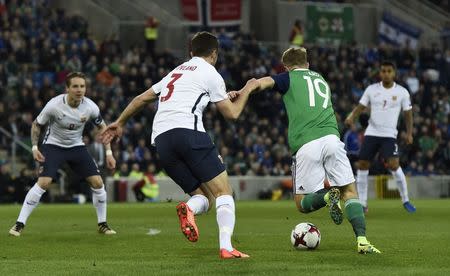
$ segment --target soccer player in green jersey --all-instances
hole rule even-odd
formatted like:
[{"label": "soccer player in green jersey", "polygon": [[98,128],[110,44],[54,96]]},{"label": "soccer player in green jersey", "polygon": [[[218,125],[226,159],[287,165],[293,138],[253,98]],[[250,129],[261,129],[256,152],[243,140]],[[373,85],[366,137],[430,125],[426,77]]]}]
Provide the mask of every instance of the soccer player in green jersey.
[{"label": "soccer player in green jersey", "polygon": [[[308,213],[319,209],[328,205],[332,220],[337,224],[341,224],[343,220],[343,212],[340,206],[340,199],[344,202],[346,216],[353,228],[357,239],[357,249],[359,253],[382,253],[366,240],[366,224],[362,206],[358,199],[358,195],[355,186],[355,181],[350,163],[346,155],[344,144],[340,140],[340,136],[334,111],[332,106],[330,89],[327,83],[319,73],[309,70],[306,48],[290,48],[283,53],[282,61],[287,71],[274,76],[258,79],[259,87],[253,92],[268,89],[272,89],[281,93],[287,111],[289,123],[288,128],[288,141],[293,157],[292,171],[294,184],[294,196],[299,212]],[[325,178],[329,180],[331,189],[324,189]],[[238,96],[237,92],[231,92],[230,97]]]}]

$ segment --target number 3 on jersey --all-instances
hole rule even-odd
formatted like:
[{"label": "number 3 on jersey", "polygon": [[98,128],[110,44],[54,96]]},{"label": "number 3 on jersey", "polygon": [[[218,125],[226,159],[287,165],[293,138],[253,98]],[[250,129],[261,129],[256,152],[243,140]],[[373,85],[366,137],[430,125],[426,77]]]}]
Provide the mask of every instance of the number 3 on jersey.
[{"label": "number 3 on jersey", "polygon": [[166,95],[166,96],[161,97],[161,102],[167,101],[171,97],[174,90],[174,83],[184,74],[182,74],[175,73],[170,76],[172,79],[167,85],[166,87],[169,89],[167,94]]},{"label": "number 3 on jersey", "polygon": [[315,93],[317,93],[320,97],[324,98],[324,100],[322,106],[324,109],[327,108],[330,97],[330,90],[328,84],[320,78],[315,78],[313,81],[310,76],[303,76],[303,77],[307,82],[308,89],[309,95],[309,101],[310,107],[314,107],[316,105],[315,102]]}]

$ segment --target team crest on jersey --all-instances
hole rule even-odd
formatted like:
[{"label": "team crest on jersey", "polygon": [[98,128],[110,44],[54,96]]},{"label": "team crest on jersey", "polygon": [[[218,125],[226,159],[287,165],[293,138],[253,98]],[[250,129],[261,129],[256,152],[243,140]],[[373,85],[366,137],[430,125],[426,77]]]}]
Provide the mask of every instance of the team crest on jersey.
[{"label": "team crest on jersey", "polygon": [[87,116],[81,116],[80,119],[81,123],[83,123],[87,121]]},{"label": "team crest on jersey", "polygon": [[392,96],[392,100],[395,101],[397,100],[397,96]]}]

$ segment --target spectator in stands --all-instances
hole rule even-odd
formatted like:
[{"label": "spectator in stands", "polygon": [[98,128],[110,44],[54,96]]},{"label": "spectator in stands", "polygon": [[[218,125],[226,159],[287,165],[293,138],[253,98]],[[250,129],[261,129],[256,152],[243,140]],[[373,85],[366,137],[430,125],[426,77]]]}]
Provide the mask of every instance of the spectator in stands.
[{"label": "spectator in stands", "polygon": [[120,178],[124,177],[128,177],[129,175],[129,173],[128,164],[124,162],[125,163],[121,163],[118,171],[115,172],[113,176],[115,180],[120,180]]},{"label": "spectator in stands", "polygon": [[145,31],[146,47],[147,53],[149,53],[153,58],[155,55],[155,45],[158,38],[158,32],[159,22],[155,17],[151,16],[150,15],[147,19],[145,27]]},{"label": "spectator in stands", "polygon": [[133,163],[135,164],[132,164],[131,170],[128,176],[129,179],[134,180],[142,180],[144,176],[144,174],[140,169],[140,167],[138,163]]},{"label": "spectator in stands", "polygon": [[[21,116],[29,111],[35,118],[49,98],[61,92],[69,61],[71,66],[80,67],[89,75],[92,98],[97,103],[104,102],[105,109],[101,111],[106,121],[112,121],[141,87],[149,87],[160,80],[177,61],[176,57],[169,52],[147,52],[144,45],[122,50],[116,35],[97,43],[87,35],[87,22],[79,16],[73,17],[61,10],[55,10],[48,7],[48,1],[21,1],[6,5],[0,20],[0,125],[11,131],[16,128],[26,139],[30,134],[20,130],[22,125],[27,123],[27,115]],[[442,50],[435,45],[412,52],[408,49],[402,49],[373,45],[366,48],[359,45],[342,45],[338,47],[311,45],[308,50],[312,57],[311,69],[327,74],[339,123],[359,100],[363,86],[376,80],[378,61],[390,56],[399,57],[399,64],[406,72],[399,72],[400,83],[410,89],[412,103],[417,109],[415,125],[417,134],[416,145],[410,148],[401,148],[410,158],[416,160],[416,173],[424,173],[429,162],[435,163],[435,173],[449,173],[445,151],[450,134],[448,118],[450,111],[449,97],[450,63],[450,50]],[[265,93],[255,96],[241,116],[237,131],[231,131],[231,124],[221,119],[213,106],[205,114],[204,122],[218,148],[227,147],[229,157],[234,160],[229,166],[230,174],[260,174],[264,172],[261,166],[265,152],[269,149],[274,168],[266,174],[289,174],[290,154],[287,150],[285,129],[282,122],[287,119],[279,93]],[[258,42],[253,34],[237,32],[227,45],[230,36],[220,29],[219,36],[223,45],[217,67],[230,89],[242,87],[245,80],[265,72],[276,74],[285,70],[279,60],[277,49]],[[150,149],[144,152],[144,161],[138,162],[133,151],[141,138],[148,139],[150,132],[142,127],[144,121],[146,126],[153,121],[156,105],[152,105],[130,123],[121,142],[114,147],[114,151],[120,151],[119,165],[128,163],[128,167],[137,162],[143,169],[153,162],[159,168],[157,157]],[[426,126],[433,132],[427,136],[433,136],[436,129],[440,129],[441,142],[436,141],[437,152],[429,158],[419,143],[422,125]],[[24,9],[30,9],[34,15],[44,10],[49,14],[32,17],[18,11],[20,5]],[[7,148],[10,142],[0,136],[0,146]],[[258,159],[253,153],[255,149],[260,153]],[[41,68],[54,71],[44,73]],[[401,60],[406,56],[408,63]],[[262,141],[257,141],[257,137],[262,137]],[[422,157],[416,159],[418,152]],[[93,140],[92,133],[87,134]],[[266,137],[272,138],[269,143]],[[158,170],[157,174],[165,174]]]},{"label": "spectator in stands", "polygon": [[299,47],[303,45],[304,41],[304,33],[303,29],[302,22],[301,20],[297,19],[294,24],[291,30],[290,36],[289,37],[289,41],[293,47],[294,46]]},{"label": "spectator in stands", "polygon": [[155,167],[154,164],[149,164],[142,180],[137,182],[133,187],[137,201],[141,201],[141,202],[145,200],[152,202],[158,201],[159,199],[159,186],[154,176],[155,171]]}]

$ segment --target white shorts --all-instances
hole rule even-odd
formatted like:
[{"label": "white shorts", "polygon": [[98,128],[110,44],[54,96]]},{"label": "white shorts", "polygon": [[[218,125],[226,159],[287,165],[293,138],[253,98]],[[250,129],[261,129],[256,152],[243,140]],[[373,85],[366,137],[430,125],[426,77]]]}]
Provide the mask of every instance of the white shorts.
[{"label": "white shorts", "polygon": [[324,182],[326,178],[330,181],[330,186],[344,186],[354,182],[355,180],[350,163],[343,144],[336,135],[328,135],[309,142],[303,145],[297,152],[293,159],[292,170],[293,184],[294,194],[307,194],[316,192],[324,188]]}]

